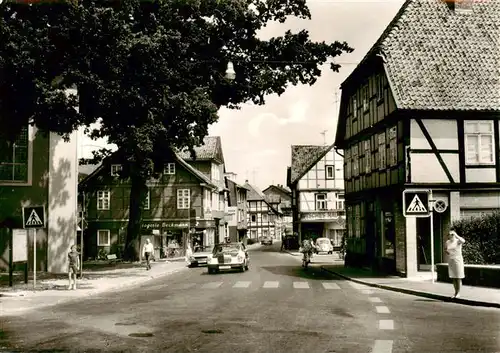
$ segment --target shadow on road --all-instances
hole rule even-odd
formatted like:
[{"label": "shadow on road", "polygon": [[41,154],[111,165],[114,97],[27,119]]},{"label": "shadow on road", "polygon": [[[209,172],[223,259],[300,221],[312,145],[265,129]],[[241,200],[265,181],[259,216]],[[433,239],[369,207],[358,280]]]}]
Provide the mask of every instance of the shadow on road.
[{"label": "shadow on road", "polygon": [[301,265],[293,266],[266,266],[260,267],[261,269],[269,272],[276,275],[287,276],[307,279],[316,280],[326,280],[339,279],[328,272],[322,270],[320,267],[313,264],[306,269],[302,268]]}]

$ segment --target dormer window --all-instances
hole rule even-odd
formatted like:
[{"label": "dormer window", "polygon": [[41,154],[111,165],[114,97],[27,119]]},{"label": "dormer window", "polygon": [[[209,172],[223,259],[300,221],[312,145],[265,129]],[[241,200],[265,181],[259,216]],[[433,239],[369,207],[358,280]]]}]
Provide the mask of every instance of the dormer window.
[{"label": "dormer window", "polygon": [[369,86],[367,85],[366,84],[363,88],[363,111],[366,112],[369,110]]},{"label": "dormer window", "polygon": [[122,171],[122,165],[120,164],[115,164],[111,165],[111,176],[116,177],[114,176],[119,176],[120,171]]},{"label": "dormer window", "polygon": [[175,163],[166,163],[164,167],[164,174],[169,175],[174,175],[175,173]]}]

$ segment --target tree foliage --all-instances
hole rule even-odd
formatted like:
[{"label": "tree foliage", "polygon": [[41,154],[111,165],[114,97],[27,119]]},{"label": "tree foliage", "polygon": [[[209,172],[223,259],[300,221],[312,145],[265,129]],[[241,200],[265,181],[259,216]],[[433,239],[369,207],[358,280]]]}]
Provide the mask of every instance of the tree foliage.
[{"label": "tree foliage", "polygon": [[[241,103],[250,101],[256,104],[264,104],[266,95],[283,93],[289,84],[313,84],[321,74],[320,66],[332,58],[353,50],[345,43],[312,42],[306,29],[295,33],[288,31],[281,36],[266,40],[258,39],[258,32],[271,21],[283,22],[290,16],[311,19],[305,0],[162,0],[139,1],[78,0],[80,1],[25,5],[6,3],[0,6],[0,131],[8,137],[30,122],[43,131],[52,131],[66,136],[80,126],[88,126],[100,120],[100,129],[87,130],[92,138],[107,137],[109,142],[117,145],[125,168],[121,177],[132,179],[130,214],[127,240],[130,258],[137,257],[137,240],[148,178],[163,168],[164,154],[168,148],[193,150],[207,134],[209,125],[217,121],[219,108],[224,106],[237,109]],[[236,80],[228,81],[223,75],[229,61],[234,62]],[[77,96],[66,97],[63,89],[75,86],[78,90],[79,113],[74,108],[77,103]],[[110,152],[102,149],[94,161],[102,160]],[[331,69],[337,72],[340,66],[332,61]]]}]

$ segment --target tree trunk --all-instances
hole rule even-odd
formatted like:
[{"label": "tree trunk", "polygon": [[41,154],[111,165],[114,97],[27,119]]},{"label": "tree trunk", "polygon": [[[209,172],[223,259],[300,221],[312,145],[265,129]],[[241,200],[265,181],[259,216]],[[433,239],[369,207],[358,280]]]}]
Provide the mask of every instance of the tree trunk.
[{"label": "tree trunk", "polygon": [[129,219],[127,231],[125,250],[125,260],[130,261],[138,261],[140,258],[140,242],[143,206],[147,193],[147,187],[144,178],[137,176],[131,176],[131,185],[129,207]]}]

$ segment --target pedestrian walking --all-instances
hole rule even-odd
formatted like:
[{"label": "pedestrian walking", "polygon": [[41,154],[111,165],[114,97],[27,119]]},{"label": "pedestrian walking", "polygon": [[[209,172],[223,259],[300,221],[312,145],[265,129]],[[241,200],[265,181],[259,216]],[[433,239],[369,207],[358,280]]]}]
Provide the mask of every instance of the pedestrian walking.
[{"label": "pedestrian walking", "polygon": [[285,244],[287,240],[287,236],[285,235],[282,239],[280,251],[284,251],[282,250],[286,249]]},{"label": "pedestrian walking", "polygon": [[452,299],[460,297],[460,292],[462,283],[462,279],[465,277],[464,270],[464,263],[462,253],[462,246],[465,242],[464,238],[460,237],[453,229],[450,230],[448,239],[445,245],[445,251],[448,256],[448,272],[450,279],[452,279],[455,292],[454,296],[452,296]]},{"label": "pedestrian walking", "polygon": [[150,262],[154,249],[153,245],[150,241],[150,239],[146,239],[146,241],[143,247],[143,256],[146,260],[146,264],[147,270],[150,270],[151,268]]},{"label": "pedestrian walking", "polygon": [[79,254],[76,249],[76,245],[72,245],[68,254],[68,259],[69,263],[68,272],[69,283],[68,290],[72,290],[70,289],[76,290],[77,280],[77,274],[80,267],[80,258]]}]

